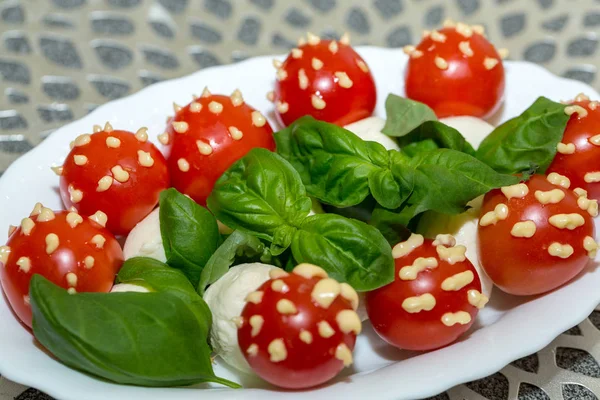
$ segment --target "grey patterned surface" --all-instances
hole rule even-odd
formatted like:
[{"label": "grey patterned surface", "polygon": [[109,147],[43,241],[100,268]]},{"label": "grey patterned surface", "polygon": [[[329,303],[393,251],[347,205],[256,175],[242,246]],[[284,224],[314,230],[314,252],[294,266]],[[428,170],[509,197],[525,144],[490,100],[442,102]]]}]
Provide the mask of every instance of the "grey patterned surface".
[{"label": "grey patterned surface", "polygon": [[[599,66],[600,0],[202,0],[0,0],[0,171],[58,127],[82,116],[104,102],[130,94],[152,83],[190,73],[198,69],[237,61],[256,55],[283,52],[295,45],[296,37],[309,30],[331,38],[349,30],[355,43],[399,47],[417,41],[422,29],[436,27],[447,17],[485,25],[492,41],[510,50],[512,59],[523,59],[541,64],[557,74],[586,82],[600,90]],[[432,400],[533,399],[597,400],[600,392],[600,312],[596,310],[586,321],[562,335],[541,352],[516,361],[491,377],[456,387]],[[0,377],[0,400],[45,400],[51,398],[34,389],[22,387]]]}]

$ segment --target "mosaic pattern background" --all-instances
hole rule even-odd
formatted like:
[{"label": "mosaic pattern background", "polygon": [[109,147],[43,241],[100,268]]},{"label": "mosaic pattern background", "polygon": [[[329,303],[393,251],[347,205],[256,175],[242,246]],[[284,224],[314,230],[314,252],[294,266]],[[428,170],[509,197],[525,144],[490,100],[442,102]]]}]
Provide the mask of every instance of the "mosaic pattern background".
[{"label": "mosaic pattern background", "polygon": [[[35,0],[0,0],[0,172],[19,156],[40,142],[55,129],[88,113],[100,104],[132,93],[155,82],[181,76],[203,68],[234,62],[256,55],[282,53],[294,45],[297,38],[308,30],[327,37],[338,37],[347,30],[355,43],[397,47],[416,42],[422,30],[437,27],[446,17],[484,25],[492,42],[510,50],[510,59],[534,61],[559,75],[583,81],[600,90],[600,38],[600,0]],[[515,362],[490,377],[453,388],[431,400],[536,399],[597,400],[600,392],[600,311],[595,310],[586,321],[562,335],[543,351]],[[46,400],[52,398],[34,389],[23,387],[0,377],[0,400]]]}]

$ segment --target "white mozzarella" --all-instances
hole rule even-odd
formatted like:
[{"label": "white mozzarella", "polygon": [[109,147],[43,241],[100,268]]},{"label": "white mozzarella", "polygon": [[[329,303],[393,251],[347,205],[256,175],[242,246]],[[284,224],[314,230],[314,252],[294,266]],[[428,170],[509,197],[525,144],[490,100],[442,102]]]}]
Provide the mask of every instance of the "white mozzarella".
[{"label": "white mozzarella", "polygon": [[344,128],[352,132],[364,140],[378,142],[383,145],[386,149],[390,150],[391,149],[397,150],[400,148],[395,141],[390,137],[381,132],[384,126],[386,121],[379,117],[369,117],[345,126]]},{"label": "white mozzarella", "polygon": [[140,256],[153,258],[166,263],[166,257],[160,232],[159,211],[158,207],[133,228],[127,237],[124,246],[124,256],[125,260],[131,258]]},{"label": "white mozzarella", "polygon": [[476,150],[485,137],[494,130],[494,126],[479,118],[468,116],[459,116],[453,117],[443,118],[439,121],[459,131]]}]

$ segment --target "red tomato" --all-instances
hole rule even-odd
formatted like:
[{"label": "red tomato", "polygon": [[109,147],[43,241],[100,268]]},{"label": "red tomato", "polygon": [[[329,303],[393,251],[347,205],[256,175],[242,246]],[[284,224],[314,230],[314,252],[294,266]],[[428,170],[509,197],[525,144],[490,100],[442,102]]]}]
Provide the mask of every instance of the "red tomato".
[{"label": "red tomato", "polygon": [[595,230],[591,215],[598,215],[598,201],[587,199],[584,192],[578,189],[580,197],[570,190],[566,190],[570,184],[568,178],[552,173],[547,176],[535,175],[527,182],[491,191],[485,196],[478,228],[478,242],[480,259],[482,266],[493,282],[505,292],[518,295],[532,295],[547,292],[560,286],[575,277],[588,264],[588,255],[594,256],[597,246],[593,238]]},{"label": "red tomato", "polygon": [[345,35],[340,41],[324,40],[309,33],[307,44],[302,38],[298,47],[294,49],[283,63],[274,61],[277,72],[275,91],[268,94],[269,99],[276,104],[276,113],[280,122],[284,125],[288,125],[304,115],[310,115],[317,119],[342,126],[370,116],[376,104],[376,89],[373,77],[366,63],[349,44],[349,39]]},{"label": "red tomato", "polygon": [[167,160],[173,186],[181,192],[188,195],[198,203],[204,205],[217,179],[236,161],[253,148],[258,147],[274,150],[275,146],[272,129],[263,115],[244,102],[241,94],[237,89],[230,97],[222,95],[213,95],[205,88],[201,97],[197,98],[185,107],[174,106],[176,114],[168,123],[167,132],[159,136],[159,140],[167,147]]},{"label": "red tomato", "polygon": [[8,240],[5,246],[0,247],[0,260],[3,265],[0,269],[0,278],[4,292],[17,317],[30,328],[32,316],[29,301],[29,283],[33,274],[39,274],[56,284],[72,292],[109,292],[115,277],[123,261],[123,255],[120,245],[112,234],[102,224],[106,221],[106,217],[101,211],[87,219],[75,212],[63,211],[54,212],[38,203],[29,217],[23,219],[19,228],[11,227]]},{"label": "red tomato", "polygon": [[380,337],[392,345],[402,349],[423,351],[439,348],[450,344],[470,328],[478,312],[488,301],[487,297],[481,293],[481,281],[475,268],[465,255],[466,248],[462,246],[455,246],[455,239],[449,235],[438,235],[435,241],[414,234],[406,241],[398,244],[393,248],[396,270],[394,282],[366,294],[365,302],[367,312],[373,327]]},{"label": "red tomato", "polygon": [[405,47],[405,52],[410,55],[406,73],[406,93],[407,97],[424,103],[431,107],[440,118],[449,116],[466,115],[482,118],[490,117],[498,108],[503,98],[505,86],[505,75],[501,57],[492,44],[484,37],[482,28],[473,27],[460,23],[456,24],[448,23],[441,31],[425,32],[424,37],[417,47],[411,46]]},{"label": "red tomato", "polygon": [[358,304],[358,297],[355,291],[348,285],[329,278],[324,270],[311,264],[299,264],[290,275],[282,270],[271,271],[271,279],[248,296],[246,305],[239,321],[238,342],[243,354],[254,371],[265,380],[280,387],[296,389],[316,386],[333,378],[343,367],[352,364],[352,352],[356,338],[361,330],[361,321],[355,311]]},{"label": "red tomato", "polygon": [[120,130],[115,130],[107,123],[103,131],[98,125],[94,129],[94,133],[81,135],[72,143],[73,147],[66,159],[63,166],[57,169],[60,176],[60,193],[66,208],[74,207],[84,215],[91,215],[100,209],[108,216],[107,228],[113,233],[119,235],[127,234],[133,227],[152,211],[158,202],[159,193],[169,187],[169,177],[165,159],[157,148],[146,140],[148,136],[144,127],[135,134]]},{"label": "red tomato", "polygon": [[590,102],[587,96],[579,94],[574,103],[567,107],[566,111],[572,114],[564,133],[562,143],[558,145],[558,152],[547,172],[555,172],[568,177],[573,188],[581,188],[587,191],[590,198],[600,200],[600,104],[596,101]]}]

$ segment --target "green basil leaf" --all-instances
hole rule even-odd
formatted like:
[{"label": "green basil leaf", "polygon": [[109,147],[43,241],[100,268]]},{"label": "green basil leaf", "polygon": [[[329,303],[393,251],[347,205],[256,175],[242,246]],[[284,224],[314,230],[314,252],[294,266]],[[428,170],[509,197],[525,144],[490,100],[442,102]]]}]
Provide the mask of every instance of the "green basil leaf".
[{"label": "green basil leaf", "polygon": [[413,191],[407,202],[418,206],[415,211],[415,215],[425,211],[432,210],[447,214],[457,214],[463,212],[467,203],[471,200],[493,189],[518,183],[521,179],[515,176],[500,174],[477,159],[467,154],[449,149],[439,149],[434,151],[418,154],[407,162],[403,161],[396,171],[414,184]]},{"label": "green basil leaf", "polygon": [[318,265],[327,271],[331,277],[337,280],[347,282],[357,290],[362,291],[374,290],[393,281],[394,271],[394,263],[389,244],[377,229],[362,222],[333,214],[318,214],[307,218],[302,225],[296,232],[291,247],[294,259],[299,263],[307,262]]},{"label": "green basil leaf", "polygon": [[544,173],[556,155],[556,146],[562,139],[566,125],[570,117],[564,113],[565,105],[554,102],[544,97],[540,97],[526,110],[519,116],[509,120],[496,128],[492,133],[483,140],[476,153],[476,157],[499,172],[511,174],[523,172],[537,168],[539,173]]},{"label": "green basil leaf", "polygon": [[[254,148],[230,167],[218,180],[207,202],[209,209],[226,225],[232,228],[240,230],[273,243],[276,233],[284,226],[299,226],[311,210],[311,199],[306,195],[306,191],[296,170],[279,155],[262,148]],[[278,247],[286,247],[290,244],[277,242]],[[276,237],[281,240],[281,234]]]},{"label": "green basil leaf", "polygon": [[161,234],[167,260],[167,264],[182,271],[194,286],[197,285],[203,267],[219,245],[221,240],[216,219],[209,211],[175,189],[171,188],[160,193],[160,209],[159,214]]},{"label": "green basil leaf", "polygon": [[372,195],[378,203],[387,208],[393,208],[402,203],[403,199],[401,195],[402,191],[395,179],[390,169],[380,169],[370,174],[368,178],[369,188]]},{"label": "green basil leaf", "polygon": [[377,228],[392,247],[398,243],[405,240],[410,236],[411,232],[409,225],[411,221],[416,215],[417,206],[415,205],[404,206],[398,209],[393,210],[387,209],[377,205],[373,210],[369,224]]},{"label": "green basil leaf", "polygon": [[401,97],[393,94],[389,94],[386,100],[385,106],[386,110],[386,122],[381,132],[387,135],[398,137],[408,134],[427,121],[438,121],[434,111],[426,105],[422,103],[406,98]]},{"label": "green basil leaf", "polygon": [[[190,385],[201,382],[216,382],[232,387],[240,387],[236,383],[214,376],[210,357],[211,351],[207,342],[211,318],[210,312],[201,297],[196,294],[193,302],[186,301],[184,297],[170,290],[147,293],[80,293],[72,295],[36,273],[31,279],[30,293],[33,316],[33,331],[37,340],[62,362],[68,366],[117,383],[154,387]],[[184,275],[165,265],[164,269],[169,269],[181,275],[181,279],[189,285]]]},{"label": "green basil leaf", "polygon": [[403,152],[407,152],[407,147],[419,147],[422,152],[426,146],[414,146],[425,141],[428,147],[445,148],[451,149],[466,153],[470,155],[475,155],[475,151],[459,131],[441,122],[432,120],[424,122],[406,135],[398,137],[397,141]]},{"label": "green basil leaf", "polygon": [[432,151],[438,149],[439,147],[434,140],[430,139],[426,139],[418,142],[411,143],[403,147],[401,152],[410,157],[414,157],[417,153]]},{"label": "green basil leaf", "polygon": [[[310,117],[302,117],[287,128],[275,134],[278,152],[291,163],[300,175],[308,193],[322,202],[340,207],[347,207],[359,204],[371,193],[370,185],[376,185],[376,196],[390,206],[395,207],[402,196],[398,194],[396,186],[390,184],[389,178],[382,170],[388,169],[389,159],[387,151],[380,143],[364,141],[351,132],[335,125],[316,120]],[[370,183],[370,175],[380,173]]]},{"label": "green basil leaf", "polygon": [[236,230],[226,239],[210,258],[202,272],[197,292],[203,295],[207,286],[215,282],[224,275],[234,263],[237,257],[243,254],[248,257],[261,256],[265,247],[263,243],[256,237],[240,231]]}]

